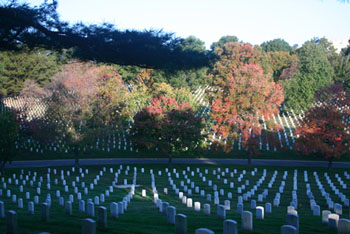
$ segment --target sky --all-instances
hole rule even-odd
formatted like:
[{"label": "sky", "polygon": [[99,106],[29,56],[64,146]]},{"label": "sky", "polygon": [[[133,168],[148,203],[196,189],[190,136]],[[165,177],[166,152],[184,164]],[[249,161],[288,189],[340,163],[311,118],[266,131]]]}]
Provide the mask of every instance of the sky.
[{"label": "sky", "polygon": [[[350,38],[350,3],[342,3],[336,0],[206,0],[58,0],[58,11],[62,20],[72,23],[82,22],[89,24],[99,24],[105,22],[112,23],[119,29],[134,29],[138,30],[161,29],[165,32],[175,33],[176,36],[185,38],[192,35],[204,41],[208,49],[213,42],[226,35],[235,35],[241,40],[255,45],[267,41],[278,38],[284,39],[291,45],[297,44],[301,46],[304,42],[315,37],[325,37],[329,39],[345,39]],[[44,0],[30,0],[32,5],[40,4]]]}]

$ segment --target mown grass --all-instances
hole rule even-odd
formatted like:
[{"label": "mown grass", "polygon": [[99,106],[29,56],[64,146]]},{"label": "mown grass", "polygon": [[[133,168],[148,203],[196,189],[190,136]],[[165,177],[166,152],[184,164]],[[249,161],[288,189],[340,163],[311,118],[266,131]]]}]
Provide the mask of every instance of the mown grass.
[{"label": "mown grass", "polygon": [[[266,201],[273,203],[274,197],[281,183],[284,171],[289,171],[284,192],[281,196],[281,207],[272,207],[272,214],[265,214],[265,220],[256,220],[255,211],[250,209],[250,201],[244,203],[244,209],[253,212],[254,233],[280,233],[281,226],[285,224],[285,218],[287,207],[292,199],[292,185],[294,169],[298,169],[298,197],[299,205],[298,210],[300,221],[300,233],[336,233],[336,231],[330,231],[327,226],[322,225],[322,218],[313,216],[306,193],[306,184],[304,180],[304,170],[308,170],[308,176],[312,191],[317,202],[321,206],[321,210],[328,209],[325,199],[321,195],[312,172],[317,172],[320,179],[325,188],[330,194],[334,202],[342,203],[327,184],[323,173],[327,172],[336,186],[349,198],[350,194],[349,189],[343,190],[335,178],[335,173],[339,174],[347,185],[350,185],[350,181],[343,176],[345,169],[333,169],[329,171],[325,169],[313,168],[271,167],[257,167],[218,165],[191,165],[190,169],[195,172],[198,167],[203,175],[225,191],[225,196],[220,198],[221,205],[227,197],[227,192],[232,192],[231,210],[227,211],[226,218],[237,220],[239,230],[241,230],[241,217],[237,215],[236,205],[238,198],[237,187],[249,179],[250,183],[246,190],[250,190],[263,173],[263,169],[267,168],[267,175],[265,180],[251,199],[257,200],[257,196],[266,188],[275,170],[279,173],[264,203],[257,202],[257,205],[264,205]],[[187,214],[188,222],[188,233],[194,233],[197,228],[205,227],[211,229],[217,233],[222,233],[223,221],[216,217],[216,208],[212,199],[211,206],[212,214],[206,217],[202,212],[195,212],[193,208],[187,208],[181,201],[171,188],[168,180],[168,176],[165,172],[166,165],[131,165],[128,176],[124,174],[125,164],[119,176],[119,184],[123,183],[124,177],[131,183],[133,175],[133,168],[137,166],[137,184],[142,186],[136,189],[136,193],[128,207],[126,213],[114,220],[109,217],[109,203],[120,201],[130,191],[126,189],[115,189],[103,205],[108,208],[108,228],[97,228],[97,233],[174,233],[174,225],[166,224],[166,216],[160,213],[153,202],[151,183],[150,169],[154,170],[155,181],[159,194],[159,198],[176,207],[178,213]],[[52,233],[81,233],[82,220],[87,217],[86,213],[79,213],[76,195],[73,205],[73,216],[65,215],[64,207],[58,206],[58,199],[55,195],[57,189],[61,189],[61,194],[67,201],[69,194],[74,194],[70,183],[79,174],[76,170],[69,178],[64,174],[70,191],[65,194],[60,177],[60,170],[71,170],[71,167],[58,167],[57,175],[53,175],[51,167],[51,191],[46,190],[46,176],[47,168],[24,169],[25,174],[29,171],[38,172],[37,182],[42,175],[44,180],[40,197],[40,203],[44,201],[47,193],[51,193],[52,203],[49,222],[42,222],[40,218],[41,205],[35,205],[35,214],[30,216],[27,212],[27,201],[25,197],[25,192],[30,191],[32,201],[36,188],[30,186],[28,181],[23,193],[19,192],[18,186],[14,185],[14,179],[11,185],[7,183],[7,187],[17,194],[17,198],[24,198],[24,209],[18,209],[17,204],[13,204],[10,198],[6,198],[6,192],[3,188],[3,195],[0,200],[4,201],[6,211],[10,209],[16,210],[18,217],[19,233],[37,233],[45,231]],[[90,191],[88,196],[82,196],[85,201],[104,192],[114,179],[114,174],[120,165],[115,166],[108,166],[98,185],[94,190]],[[193,177],[187,172],[188,178],[207,193],[214,193],[212,187],[208,187],[208,182],[203,182],[197,172]],[[229,167],[230,172],[237,168],[238,172],[232,179],[228,173],[219,180],[212,174],[212,170],[220,167],[222,171]],[[88,187],[103,166],[94,166],[92,167],[83,167],[89,169],[89,174],[83,179]],[[172,177],[178,188],[183,191],[180,185],[181,180],[185,181],[182,172],[187,170],[187,165],[176,165],[175,167],[180,176],[178,180],[173,173]],[[198,200],[202,205],[207,202],[205,197],[201,197],[192,190],[193,203]],[[11,177],[14,172],[18,177],[22,169],[7,169],[6,178]],[[0,232],[4,233],[6,229],[6,219],[0,218]],[[248,171],[241,182],[237,182],[238,175],[244,170]],[[341,218],[349,218],[349,208],[343,208],[343,214]],[[147,189],[147,198],[141,197],[141,189]],[[255,168],[259,169],[254,177],[250,172]],[[235,184],[234,189],[230,189],[229,184],[232,180]],[[54,185],[54,178],[59,178],[59,185]],[[164,194],[164,187],[168,187],[169,195]],[[114,167],[114,173],[109,173],[109,167]],[[223,178],[228,179],[228,184],[223,184]],[[205,168],[209,168],[209,173],[205,175]],[[141,173],[141,168],[145,168],[145,173]],[[162,175],[158,176],[158,171],[162,171]],[[94,212],[97,213],[97,205]],[[80,183],[77,184],[80,189]]]}]

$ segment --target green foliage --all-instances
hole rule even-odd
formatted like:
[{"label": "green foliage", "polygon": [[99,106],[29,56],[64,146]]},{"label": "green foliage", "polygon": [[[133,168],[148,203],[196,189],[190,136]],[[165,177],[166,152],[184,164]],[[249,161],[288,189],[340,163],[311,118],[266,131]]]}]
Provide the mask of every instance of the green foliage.
[{"label": "green foliage", "polygon": [[341,53],[346,56],[350,56],[350,41],[349,39],[349,43],[347,47],[342,49]]},{"label": "green foliage", "polygon": [[273,77],[275,82],[279,81],[281,78],[282,72],[286,69],[290,68],[291,67],[293,63],[297,63],[298,59],[298,58],[295,54],[291,55],[289,52],[283,51],[277,51],[275,52],[268,52],[268,54],[272,68],[273,72]]},{"label": "green foliage", "polygon": [[206,43],[202,41],[194,36],[190,36],[186,38],[181,40],[179,47],[184,51],[197,51],[203,53],[206,51],[205,44]]},{"label": "green foliage", "polygon": [[282,82],[285,92],[285,103],[288,108],[293,108],[298,110],[307,108],[314,103],[315,99],[315,95],[316,91],[323,87],[330,85],[333,81],[334,72],[332,67],[327,57],[327,54],[323,45],[319,44],[314,40],[305,43],[302,47],[297,50],[297,54],[299,58],[299,64],[298,71],[295,77],[289,80]]},{"label": "green foliage", "polygon": [[14,114],[8,111],[3,111],[5,112],[0,112],[0,151],[1,167],[3,171],[4,167],[4,166],[6,162],[11,162],[15,156],[16,155],[16,151],[15,142],[18,136],[18,126],[15,120],[15,118]]},{"label": "green foliage", "polygon": [[334,57],[333,57],[331,61],[334,71],[334,82],[339,84],[343,84],[345,89],[350,89],[350,56],[346,56],[338,55]]},{"label": "green foliage", "polygon": [[175,70],[154,70],[151,74],[151,75],[155,82],[165,82],[171,85],[176,88],[185,87],[192,89],[194,89],[200,86],[204,86],[208,84],[209,76],[208,78],[207,72],[207,68],[200,68],[198,69]]},{"label": "green foliage", "polygon": [[283,39],[279,39],[281,38],[277,39],[276,39],[264,42],[261,45],[262,49],[266,52],[272,52],[283,51],[290,52],[292,51],[292,47]]},{"label": "green foliage", "polygon": [[162,82],[164,83],[154,83],[152,87],[149,91],[151,95],[151,97],[164,97],[173,98],[175,99],[177,103],[188,103],[195,110],[197,110],[198,106],[194,99],[195,98],[194,96],[188,88],[174,88],[170,85],[166,83]]},{"label": "green foliage", "polygon": [[231,42],[239,42],[238,37],[234,36],[226,35],[228,36],[224,36],[220,38],[218,42],[216,42],[212,43],[211,47],[210,47],[213,52],[216,48],[222,48],[226,43]]},{"label": "green foliage", "polygon": [[12,96],[18,95],[23,87],[25,80],[32,80],[42,86],[48,83],[53,75],[59,71],[63,63],[65,63],[67,58],[66,54],[59,55],[58,53],[36,48],[31,50],[24,46],[20,51],[0,51],[0,87],[2,87],[0,91],[3,95]]},{"label": "green foliage", "polygon": [[126,108],[128,111],[127,121],[132,121],[134,116],[145,107],[149,104],[149,100],[153,97],[152,96],[147,87],[147,86],[146,86],[142,84],[138,85],[135,85],[132,89],[132,91],[127,93],[126,98]]},{"label": "green foliage", "polygon": [[335,56],[337,54],[336,50],[334,46],[327,38],[323,37],[324,38],[315,38],[310,41],[314,41],[317,44],[322,47],[324,51],[327,55],[327,59],[328,58]]},{"label": "green foliage", "polygon": [[130,66],[114,65],[116,68],[118,72],[121,76],[124,82],[129,83],[137,83],[137,82],[136,78],[137,74],[141,73],[142,69],[141,67],[135,66]]}]

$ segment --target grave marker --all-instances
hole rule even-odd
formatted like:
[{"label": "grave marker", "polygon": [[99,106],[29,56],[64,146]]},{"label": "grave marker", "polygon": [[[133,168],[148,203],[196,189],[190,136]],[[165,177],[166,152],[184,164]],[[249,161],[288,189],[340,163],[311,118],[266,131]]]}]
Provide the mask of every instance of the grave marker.
[{"label": "grave marker", "polygon": [[44,202],[46,203],[42,203],[41,216],[41,220],[45,222],[48,222],[50,217],[49,214],[49,207],[48,203]]},{"label": "grave marker", "polygon": [[299,232],[299,216],[296,214],[288,213],[286,217],[286,221],[287,225],[290,225],[295,227],[297,231],[298,234]]},{"label": "grave marker", "polygon": [[183,214],[177,214],[175,217],[175,234],[187,234],[187,216]]},{"label": "grave marker", "polygon": [[228,219],[224,221],[223,226],[223,234],[236,234],[238,233],[237,228],[237,222],[234,220]]},{"label": "grave marker", "polygon": [[107,227],[107,211],[106,207],[102,206],[99,206],[98,209],[98,226],[105,228]]},{"label": "grave marker", "polygon": [[257,206],[256,209],[256,218],[260,220],[263,220],[264,218],[264,207],[260,206]]},{"label": "grave marker", "polygon": [[297,230],[294,226],[290,225],[283,225],[281,228],[281,234],[297,234]]},{"label": "grave marker", "polygon": [[219,219],[225,219],[226,217],[226,210],[224,205],[218,205],[217,210],[217,214]]},{"label": "grave marker", "polygon": [[346,219],[342,219],[344,218],[340,219],[339,218],[338,225],[338,234],[349,234],[350,232],[350,220]]},{"label": "grave marker", "polygon": [[253,216],[251,212],[249,211],[243,211],[242,214],[242,230],[245,231],[253,231]]},{"label": "grave marker", "polygon": [[110,209],[111,217],[113,218],[117,218],[118,216],[118,204],[116,202],[112,202],[110,205]]},{"label": "grave marker", "polygon": [[215,234],[214,231],[211,230],[206,228],[200,228],[195,230],[195,234]]},{"label": "grave marker", "polygon": [[17,234],[18,232],[17,215],[15,211],[11,210],[10,209],[7,213],[6,224],[7,222],[7,233],[10,234]]},{"label": "grave marker", "polygon": [[339,216],[338,214],[329,214],[328,217],[328,225],[329,229],[332,229],[337,230],[338,226]]},{"label": "grave marker", "polygon": [[176,208],[173,206],[168,206],[167,209],[167,223],[171,224],[175,224]]},{"label": "grave marker", "polygon": [[93,220],[89,218],[82,220],[82,234],[96,234],[96,222]]},{"label": "grave marker", "polygon": [[210,216],[211,211],[210,204],[204,204],[203,209],[204,215],[209,216]]}]

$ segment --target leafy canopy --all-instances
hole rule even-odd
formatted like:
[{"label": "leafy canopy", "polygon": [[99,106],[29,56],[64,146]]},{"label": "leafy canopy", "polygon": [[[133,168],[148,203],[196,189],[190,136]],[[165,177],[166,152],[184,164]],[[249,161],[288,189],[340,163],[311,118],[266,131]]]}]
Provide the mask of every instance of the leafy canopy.
[{"label": "leafy canopy", "polygon": [[349,146],[350,138],[350,128],[349,123],[344,122],[344,119],[350,115],[350,111],[348,107],[350,103],[350,91],[345,91],[342,85],[337,84],[320,90],[317,96],[324,101],[320,104],[314,106],[307,111],[302,125],[295,132],[298,136],[296,144],[296,149],[306,155],[315,154],[320,157],[332,160],[340,157],[350,150]]},{"label": "leafy canopy", "polygon": [[276,39],[268,41],[262,43],[261,46],[265,52],[274,52],[281,51],[290,52],[292,51],[292,47],[283,39],[279,39],[281,38],[277,39]]},{"label": "leafy canopy", "polygon": [[[214,129],[218,135],[228,139],[228,142],[238,139],[240,135],[242,139],[241,143],[243,147],[247,146],[251,155],[256,154],[256,150],[257,138],[261,133],[263,127],[260,122],[262,117],[269,119],[275,114],[279,113],[279,105],[284,101],[282,86],[270,80],[269,76],[265,74],[260,66],[255,64],[245,64],[234,70],[232,76],[227,77],[224,89],[227,94],[220,98],[214,100],[212,108],[212,117],[215,123]],[[226,151],[230,151],[231,144],[228,144]]]},{"label": "leafy canopy", "polygon": [[75,48],[73,56],[83,60],[90,60],[107,63],[111,63],[125,65],[137,65],[142,67],[159,68],[172,68],[177,67],[186,68],[201,67],[207,63],[207,58],[203,51],[193,50],[183,50],[180,45],[182,40],[173,36],[173,34],[165,33],[160,30],[140,31],[131,30],[121,31],[117,29],[111,24],[105,23],[101,25],[87,25],[80,23],[71,26],[66,22],[60,20],[57,11],[58,2],[55,0],[51,3],[46,1],[39,6],[35,7],[31,7],[26,3],[19,3],[15,0],[0,5],[0,47],[1,50],[16,49],[19,45],[26,44],[30,47],[41,47],[53,50],[57,50]]},{"label": "leafy canopy", "polygon": [[328,59],[328,53],[324,43],[322,41],[313,40],[305,42],[303,46],[296,51],[299,59],[297,72],[292,79],[286,80],[283,84],[285,92],[285,103],[287,107],[299,110],[305,110],[315,102],[315,95],[318,90],[323,87],[328,86],[333,83],[334,71]]},{"label": "leafy canopy", "polygon": [[138,149],[143,150],[157,150],[170,156],[174,153],[190,150],[195,150],[199,148],[199,145],[204,136],[200,133],[204,125],[203,121],[200,117],[196,117],[189,104],[184,103],[180,104],[173,98],[165,97],[151,98],[151,104],[135,115],[134,120],[134,124],[131,131],[133,137],[133,141]]}]

